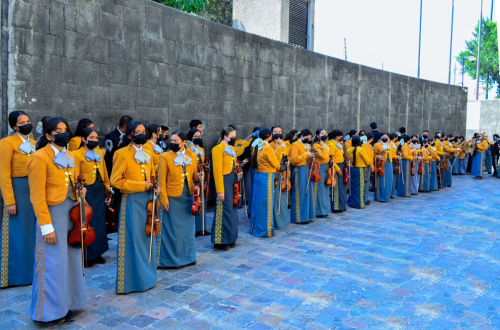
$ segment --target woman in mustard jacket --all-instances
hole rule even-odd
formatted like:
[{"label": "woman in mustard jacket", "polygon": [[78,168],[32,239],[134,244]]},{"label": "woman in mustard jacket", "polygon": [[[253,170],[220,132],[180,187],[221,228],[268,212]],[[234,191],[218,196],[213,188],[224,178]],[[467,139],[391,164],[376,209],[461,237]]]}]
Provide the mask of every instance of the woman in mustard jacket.
[{"label": "woman in mustard jacket", "polygon": [[[148,218],[147,205],[152,198],[150,191],[154,190],[151,178],[155,176],[151,155],[144,150],[143,146],[147,141],[145,125],[140,121],[133,121],[127,126],[126,135],[122,143],[123,147],[115,152],[113,159],[113,170],[110,181],[112,186],[118,188],[123,193],[119,215],[116,293],[127,293],[135,291],[145,291],[155,286],[157,277],[157,255],[156,236],[153,240],[153,247],[151,251],[151,237],[145,234],[146,222]],[[153,256],[149,262],[150,250]],[[157,188],[155,194],[159,193],[161,189]]]},{"label": "woman in mustard jacket", "polygon": [[290,162],[292,166],[291,172],[292,181],[291,204],[291,223],[308,223],[311,219],[315,219],[314,194],[314,186],[309,177],[309,163],[312,159],[314,155],[311,151],[311,145],[313,136],[309,129],[305,129],[296,134],[297,140],[291,145],[290,152]]},{"label": "woman in mustard jacket", "polygon": [[[316,135],[314,139],[313,149],[316,151],[316,161],[320,165],[319,172],[321,176],[321,181],[313,183],[314,185],[314,193],[315,215],[322,218],[327,217],[328,214],[331,208],[330,196],[329,196],[331,188],[325,184],[325,180],[327,180],[330,160],[330,151],[329,147],[326,143],[327,137],[327,131],[321,128],[316,131]],[[337,172],[338,168],[333,171]]]},{"label": "woman in mustard jacket", "polygon": [[[190,147],[188,146],[195,155],[197,159],[197,163],[205,164],[205,152],[201,145],[203,144],[201,133],[198,129],[194,128],[189,131],[187,135],[187,140],[191,142],[186,143],[192,146]],[[211,235],[207,222],[206,211],[206,205],[204,204],[201,212],[205,213],[204,220],[205,218],[204,224],[202,214],[195,216],[196,230],[196,236],[207,235]],[[208,201],[206,196],[204,199],[205,203]]]},{"label": "woman in mustard jacket", "polygon": [[250,222],[250,234],[257,237],[270,237],[274,236],[273,215],[274,193],[274,186],[276,171],[280,169],[280,164],[277,159],[274,150],[268,145],[272,138],[272,132],[269,128],[265,127],[259,130],[259,138],[252,143],[252,157],[251,166],[256,170],[256,174],[254,178],[254,185],[252,201],[252,208]]},{"label": "woman in mustard jacket", "polygon": [[2,159],[0,163],[0,184],[3,200],[3,214],[0,239],[0,258],[1,262],[0,273],[0,287],[23,285],[32,284],[33,276],[34,253],[36,238],[36,219],[32,204],[28,198],[30,194],[27,169],[27,162],[30,156],[35,150],[35,141],[29,138],[32,128],[31,122],[27,114],[22,111],[14,111],[9,114],[9,125],[15,131],[13,135],[0,140],[0,149],[2,153]]},{"label": "woman in mustard jacket", "polygon": [[476,178],[483,179],[485,155],[484,155],[489,146],[488,142],[485,138],[483,141],[483,134],[481,134],[476,137],[478,138],[472,140],[472,148],[474,148],[473,159],[473,163],[472,167],[471,174],[476,176]]},{"label": "woman in mustard jacket", "polygon": [[399,146],[398,150],[400,151],[401,157],[401,170],[397,190],[397,195],[401,197],[411,197],[411,163],[414,158],[410,146],[410,136],[404,134],[403,139],[403,144]]},{"label": "woman in mustard jacket", "polygon": [[162,224],[160,241],[161,240],[159,267],[176,268],[196,263],[195,228],[195,218],[191,213],[191,209],[193,202],[194,181],[198,181],[197,164],[197,156],[186,147],[187,136],[182,131],[175,131],[170,138],[170,151],[160,155],[159,171],[160,203],[162,210],[161,214]]},{"label": "woman in mustard jacket", "polygon": [[236,140],[236,131],[230,127],[225,127],[222,131],[220,136],[221,142],[212,149],[213,174],[216,188],[217,198],[214,219],[211,232],[211,241],[216,249],[228,250],[230,246],[234,246],[238,237],[238,220],[237,209],[233,204],[234,185],[239,177],[241,177],[240,173],[236,174],[235,170],[236,154],[233,147]]},{"label": "woman in mustard jacket", "polygon": [[82,145],[82,139],[81,139],[83,131],[86,128],[93,128],[94,124],[90,119],[86,119],[84,118],[79,121],[76,129],[74,137],[71,138],[69,144],[68,149],[69,151],[73,151],[79,149]]},{"label": "woman in mustard jacket", "polygon": [[86,201],[92,207],[93,211],[91,225],[94,229],[96,236],[95,241],[86,248],[86,267],[92,267],[95,263],[103,264],[106,262],[102,256],[109,248],[106,227],[106,205],[109,205],[111,200],[110,191],[110,184],[103,153],[98,145],[98,134],[94,129],[89,127],[84,129],[81,133],[81,139],[83,146],[73,152],[75,156],[75,161],[79,163],[80,172],[87,185]]},{"label": "woman in mustard jacket", "polygon": [[393,185],[393,155],[393,149],[390,143],[388,133],[384,132],[378,142],[374,144],[373,149],[375,156],[376,160],[376,167],[378,167],[378,161],[381,161],[380,165],[385,162],[383,169],[384,174],[380,176],[375,172],[375,181],[374,200],[381,202],[389,202]]},{"label": "woman in mustard jacket", "polygon": [[364,209],[365,205],[365,190],[364,186],[369,182],[364,183],[366,175],[365,168],[373,162],[372,158],[368,156],[366,149],[362,147],[360,136],[354,136],[352,139],[352,147],[346,150],[346,155],[350,161],[351,188],[350,195],[348,198],[347,203],[351,208]]},{"label": "woman in mustard jacket", "polygon": [[337,183],[334,187],[333,192],[333,196],[331,199],[331,212],[344,212],[347,208],[347,184],[344,184],[344,180],[343,173],[346,163],[344,155],[344,151],[341,140],[343,135],[342,131],[338,130],[334,130],[329,133],[329,141],[326,143],[329,144],[330,155],[333,155],[333,159],[336,166],[335,179]]},{"label": "woman in mustard jacket", "polygon": [[[47,119],[43,125],[43,134],[38,143],[39,149],[29,157],[27,166],[30,189],[30,197],[35,213],[38,226],[35,251],[35,263],[30,314],[33,320],[43,322],[50,322],[64,318],[68,321],[74,320],[75,316],[72,311],[83,308],[86,303],[86,296],[82,265],[82,255],[80,249],[69,246],[68,241],[68,232],[74,227],[70,220],[70,209],[76,205],[76,196],[75,181],[80,170],[73,154],[66,149],[70,136],[70,131],[66,119],[55,116]],[[85,187],[80,193],[85,197]]]},{"label": "woman in mustard jacket", "polygon": [[[274,229],[284,229],[287,225],[289,221],[288,203],[287,205],[289,189],[282,189],[283,177],[279,174],[277,174],[278,178],[275,180],[273,212],[273,225]],[[276,157],[281,166],[288,167],[289,144],[287,145],[283,140],[282,128],[278,125],[274,125],[272,128],[272,139],[270,143],[271,148],[274,150]],[[290,177],[286,178],[290,183]],[[285,163],[285,156],[287,160]]]}]

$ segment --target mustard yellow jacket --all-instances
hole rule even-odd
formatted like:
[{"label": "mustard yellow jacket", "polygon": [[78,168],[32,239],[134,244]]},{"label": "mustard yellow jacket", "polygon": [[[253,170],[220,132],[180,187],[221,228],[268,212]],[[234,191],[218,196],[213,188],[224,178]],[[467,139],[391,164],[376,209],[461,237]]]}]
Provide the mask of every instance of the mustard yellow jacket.
[{"label": "mustard yellow jacket", "polygon": [[136,150],[132,144],[115,151],[113,158],[113,171],[110,180],[111,186],[118,188],[123,193],[134,193],[146,191],[146,181],[150,181],[152,176],[155,176],[154,168],[151,159],[149,163],[139,164],[134,158]]},{"label": "mustard yellow jacket", "polygon": [[49,211],[48,206],[57,205],[61,203],[67,198],[69,185],[71,184],[73,189],[75,180],[80,172],[79,163],[76,161],[73,153],[66,151],[67,155],[74,159],[74,168],[66,168],[59,169],[54,162],[55,153],[49,143],[45,147],[38,150],[29,157],[27,164],[28,176],[30,188],[30,199],[34,209],[39,226],[53,223]]},{"label": "mustard yellow jacket", "polygon": [[[224,189],[223,176],[231,173],[234,169],[236,158],[226,154],[224,151],[227,146],[223,141],[216,146],[212,150],[213,172],[214,179],[217,193],[225,193]],[[235,150],[231,145],[231,149]]]},{"label": "mustard yellow jacket", "polygon": [[[16,204],[12,183],[12,178],[25,177],[28,175],[27,168],[27,162],[30,156],[29,154],[24,154],[19,150],[19,146],[24,142],[16,133],[13,135],[0,140],[0,150],[2,154],[2,158],[0,162],[0,187],[5,206]],[[32,139],[28,139],[34,146],[36,142]]]},{"label": "mustard yellow jacket", "polygon": [[85,157],[87,151],[84,146],[72,152],[75,156],[75,161],[79,162],[80,169],[80,173],[85,181],[86,185],[91,185],[95,183],[97,170],[98,171],[102,179],[103,184],[106,192],[110,190],[110,183],[109,178],[104,160],[104,156],[102,151],[97,147],[93,150],[101,156],[101,162],[88,161]]}]

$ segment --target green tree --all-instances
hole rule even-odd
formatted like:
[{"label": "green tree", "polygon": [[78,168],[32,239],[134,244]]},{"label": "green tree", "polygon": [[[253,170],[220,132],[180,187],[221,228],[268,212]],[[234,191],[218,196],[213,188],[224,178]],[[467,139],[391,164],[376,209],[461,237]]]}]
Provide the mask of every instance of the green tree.
[{"label": "green tree", "polygon": [[[496,83],[500,83],[499,68],[498,46],[497,29],[497,24],[489,19],[483,19],[482,23],[481,52],[481,57],[479,77],[480,81],[481,82],[486,85],[486,99],[488,99],[488,92],[494,87]],[[466,42],[466,49],[460,53],[456,59],[460,64],[465,63],[463,70],[472,78],[475,79],[477,75],[477,63],[473,63],[467,60],[469,56],[474,56],[477,60],[478,56],[478,51],[479,21],[473,33],[473,38]],[[498,85],[497,91],[497,95],[500,95],[500,85]]]},{"label": "green tree", "polygon": [[153,0],[170,7],[189,13],[194,14],[212,21],[230,26],[232,26],[232,16],[233,0]]}]

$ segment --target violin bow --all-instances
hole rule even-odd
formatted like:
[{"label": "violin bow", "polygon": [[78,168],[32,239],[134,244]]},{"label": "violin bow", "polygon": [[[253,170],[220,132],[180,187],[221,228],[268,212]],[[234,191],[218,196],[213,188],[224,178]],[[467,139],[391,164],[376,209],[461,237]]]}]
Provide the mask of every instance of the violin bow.
[{"label": "violin bow", "polygon": [[[280,171],[278,175],[279,175],[279,179],[278,186],[280,191],[279,204],[279,217],[281,214],[281,204],[282,190],[282,186],[283,176],[282,171]],[[283,164],[284,160],[284,154],[285,153],[281,152],[281,164]],[[281,170],[281,166],[280,165],[280,170]]]},{"label": "violin bow", "polygon": [[308,177],[308,184],[306,190],[305,195],[308,195],[308,192],[310,184],[310,178],[312,171],[314,167],[315,158],[316,150],[313,149],[313,147],[311,147],[311,151],[313,154],[313,156],[311,162],[311,166]]},{"label": "violin bow", "polygon": [[[205,208],[204,194],[205,196],[204,186],[205,174],[204,165],[205,164],[201,163],[201,172],[202,176],[201,181],[201,201],[202,205],[201,209],[202,215],[202,235],[205,235],[204,227],[205,217]],[[200,160],[201,162],[201,156],[199,156]]]}]

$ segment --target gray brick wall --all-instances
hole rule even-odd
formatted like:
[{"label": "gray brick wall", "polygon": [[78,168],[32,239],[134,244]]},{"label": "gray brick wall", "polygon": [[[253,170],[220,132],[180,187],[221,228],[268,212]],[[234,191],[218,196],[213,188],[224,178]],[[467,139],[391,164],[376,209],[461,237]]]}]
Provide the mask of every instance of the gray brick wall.
[{"label": "gray brick wall", "polygon": [[188,122],[196,117],[206,124],[205,144],[212,147],[222,127],[234,123],[239,129],[239,138],[248,135],[255,126],[280,124],[286,132],[293,128],[328,129],[369,129],[369,122],[376,121],[381,129],[395,131],[401,126],[407,126],[409,132],[420,132],[425,129],[465,134],[466,110],[466,94],[461,88],[408,77],[358,65],[297,48],[195,17],[146,0],[1,0],[2,4],[9,3],[8,19],[4,25],[9,38],[1,38],[8,67],[7,85],[7,101],[3,100],[4,112],[22,109],[36,122],[44,115],[61,115],[69,119],[73,129],[79,119],[85,117],[92,119],[101,136],[115,128],[119,118],[126,114],[149,123],[165,124],[174,129],[188,130]]}]

